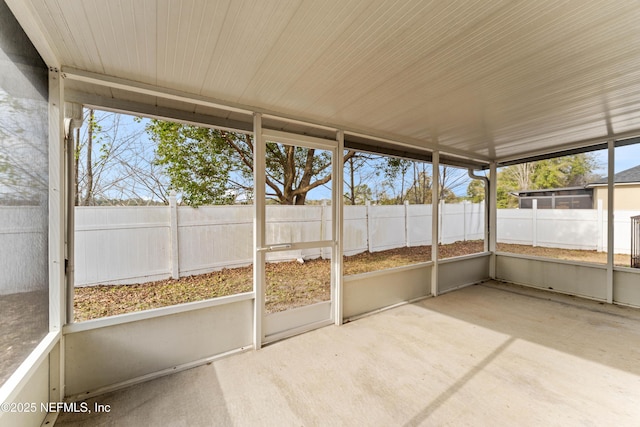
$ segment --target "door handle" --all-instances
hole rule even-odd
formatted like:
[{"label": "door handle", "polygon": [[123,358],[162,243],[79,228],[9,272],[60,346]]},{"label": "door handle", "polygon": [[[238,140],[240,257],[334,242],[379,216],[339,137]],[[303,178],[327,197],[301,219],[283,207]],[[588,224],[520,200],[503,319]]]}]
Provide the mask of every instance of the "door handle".
[{"label": "door handle", "polygon": [[279,245],[272,245],[267,247],[259,248],[256,250],[259,252],[264,252],[276,250],[287,249],[293,248],[291,244],[281,244]]}]

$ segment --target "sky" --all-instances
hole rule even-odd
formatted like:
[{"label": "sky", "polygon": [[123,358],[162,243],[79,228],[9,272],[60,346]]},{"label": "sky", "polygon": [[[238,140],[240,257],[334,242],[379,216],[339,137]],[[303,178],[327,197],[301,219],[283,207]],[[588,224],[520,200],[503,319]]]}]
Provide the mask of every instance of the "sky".
[{"label": "sky", "polygon": [[[614,172],[617,173],[630,168],[640,165],[640,143],[623,147],[617,147],[615,150],[615,163]],[[607,171],[606,167],[607,163],[607,150],[603,150],[596,152],[596,156],[602,166],[596,173],[606,177]]]},{"label": "sky", "polygon": [[[616,148],[615,157],[615,173],[640,165],[640,143],[634,145]],[[602,176],[606,176],[607,154],[607,150],[601,150],[594,153],[597,160],[600,166],[594,173]],[[309,199],[330,199],[331,195],[330,184],[325,186],[318,188],[309,194]],[[139,122],[135,122],[132,116],[122,115],[121,123],[122,127],[133,128],[143,128],[147,121]],[[143,145],[147,146],[146,153],[149,157],[153,157],[153,143],[148,139],[146,134],[142,134],[141,137],[145,141],[141,141]],[[457,195],[462,196],[466,195],[466,184],[458,187],[455,191]]]}]

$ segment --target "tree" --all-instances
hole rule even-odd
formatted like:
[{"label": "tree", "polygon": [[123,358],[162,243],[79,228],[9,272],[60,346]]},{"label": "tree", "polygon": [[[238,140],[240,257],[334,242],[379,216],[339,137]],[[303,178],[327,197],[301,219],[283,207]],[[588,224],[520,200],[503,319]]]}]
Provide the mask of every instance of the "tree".
[{"label": "tree", "polygon": [[485,200],[485,187],[484,182],[478,179],[474,179],[469,182],[467,189],[467,200],[473,203],[479,203]]},{"label": "tree", "polygon": [[359,184],[349,192],[344,194],[344,203],[347,205],[362,205],[368,202],[373,200],[373,192],[370,187],[366,184]]},{"label": "tree", "polygon": [[414,170],[414,177],[413,182],[409,189],[407,190],[405,199],[413,204],[430,204],[432,200],[432,178],[425,168],[426,168],[426,164],[423,163],[419,165],[414,162],[413,172]]},{"label": "tree", "polygon": [[592,172],[597,169],[598,165],[596,158],[592,153],[583,153],[575,155],[553,158],[539,161],[508,166],[498,171],[498,204],[498,208],[510,208],[518,206],[517,198],[509,194],[517,191],[571,187],[584,185],[596,178]]},{"label": "tree", "polygon": [[381,164],[386,159],[382,156],[360,152],[354,152],[344,164],[344,185],[346,189],[344,196],[344,203],[350,205],[362,204],[373,199],[373,193],[369,185],[376,181],[380,175]]},{"label": "tree", "polygon": [[[156,155],[156,164],[162,166],[169,177],[171,189],[181,192],[185,205],[198,206],[205,204],[224,204],[233,203],[239,195],[250,196],[253,191],[253,160],[254,142],[251,135],[158,120],[151,120],[146,128],[151,139],[157,144]],[[327,184],[331,179],[331,155],[327,151],[298,147],[272,142],[266,142],[266,172],[267,198],[285,205],[304,205],[309,191]],[[343,158],[348,162],[356,152],[348,151]]]},{"label": "tree", "polygon": [[[415,162],[407,159],[391,157],[386,157],[386,163],[383,168],[386,181],[382,184],[383,188],[379,193],[378,200],[383,204],[403,204],[406,198],[407,176],[409,170],[413,167]],[[392,195],[389,197],[386,190],[392,191]]]},{"label": "tree", "polygon": [[85,113],[84,123],[81,130],[77,130],[74,135],[75,157],[74,171],[75,175],[75,205],[140,204],[144,199],[151,203],[168,203],[168,183],[160,168],[153,163],[154,155],[153,149],[145,137],[144,124],[141,119],[120,114],[88,109]]},{"label": "tree", "polygon": [[468,170],[445,165],[440,167],[439,186],[439,199],[449,203],[454,203],[460,201],[460,197],[455,194],[462,190],[468,183],[470,179],[468,176]]}]

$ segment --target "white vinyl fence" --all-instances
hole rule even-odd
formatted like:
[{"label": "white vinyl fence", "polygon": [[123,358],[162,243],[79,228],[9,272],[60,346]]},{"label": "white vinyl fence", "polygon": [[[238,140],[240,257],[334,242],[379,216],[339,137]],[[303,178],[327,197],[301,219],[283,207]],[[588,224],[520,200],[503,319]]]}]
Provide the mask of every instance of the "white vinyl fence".
[{"label": "white vinyl fence", "polygon": [[[607,211],[601,208],[592,210],[532,209],[501,209],[497,211],[497,242],[502,243],[520,244],[546,247],[570,249],[593,250],[600,252],[606,251],[607,243]],[[619,254],[631,254],[631,217],[639,215],[640,211],[625,211],[619,210],[614,213],[614,253]]]},{"label": "white vinyl fence", "polygon": [[[253,206],[208,206],[196,208],[172,206],[130,207],[76,207],[75,285],[87,285],[103,283],[132,283],[204,273],[226,268],[250,265],[252,261]],[[406,205],[396,206],[346,206],[344,212],[344,254],[351,255],[367,251],[375,252],[398,247],[427,245],[431,244],[431,205]],[[267,244],[331,240],[331,206],[271,206],[266,206],[267,226]],[[441,242],[446,243],[462,240],[477,240],[483,238],[484,208],[482,204],[442,205]],[[329,257],[332,249],[326,248],[267,253],[267,260],[272,261]]]},{"label": "white vinyl fence", "polygon": [[[48,261],[45,256],[35,256],[47,254],[48,233],[46,209],[38,206],[0,206],[0,295],[47,289],[48,271]],[[27,265],[24,260],[30,260]]]},{"label": "white vinyl fence", "polygon": [[[77,207],[76,214],[75,282],[78,286],[102,283],[133,283],[203,273],[219,269],[252,264],[253,206],[223,206],[198,208],[157,206],[153,207]],[[606,246],[606,210],[560,210],[507,209],[498,211],[498,242],[602,251]],[[431,241],[431,205],[406,205],[402,206],[344,206],[344,247],[346,256],[369,250],[373,252],[397,247],[429,245]],[[5,274],[0,275],[0,295],[30,290],[47,278],[47,262],[42,259],[33,259],[29,265],[24,264],[33,245],[46,245],[47,237],[41,224],[46,223],[41,209],[30,207],[0,207],[0,267]],[[329,239],[331,227],[331,211],[329,206],[267,206],[267,240],[271,244]],[[483,204],[467,204],[442,205],[440,225],[441,243],[483,239]],[[630,253],[630,216],[639,215],[640,211],[615,211],[615,253]],[[289,251],[268,254],[270,260],[324,257],[330,257],[330,247],[319,250]]]},{"label": "white vinyl fence", "polygon": [[[105,283],[133,283],[202,273],[251,264],[252,258],[253,206],[213,206],[199,208],[154,206],[150,207],[77,207],[76,215],[75,284],[82,285]],[[566,210],[498,209],[498,242],[553,247],[602,251],[606,247],[607,231],[606,210]],[[431,205],[406,205],[402,206],[344,206],[344,251],[347,256],[368,251],[374,252],[398,247],[429,245],[431,241]],[[29,266],[23,265],[32,246],[46,244],[42,210],[34,207],[0,207],[0,266],[6,274],[0,275],[0,294],[28,291],[46,279],[47,264],[45,260],[35,258]],[[267,206],[267,239],[269,244],[329,240],[331,231],[331,210],[329,206]],[[441,206],[440,231],[441,243],[483,239],[484,205],[464,203]],[[615,253],[630,253],[630,218],[640,211],[616,211],[615,216]],[[322,249],[268,253],[268,261],[304,258],[330,257],[330,247]]]}]

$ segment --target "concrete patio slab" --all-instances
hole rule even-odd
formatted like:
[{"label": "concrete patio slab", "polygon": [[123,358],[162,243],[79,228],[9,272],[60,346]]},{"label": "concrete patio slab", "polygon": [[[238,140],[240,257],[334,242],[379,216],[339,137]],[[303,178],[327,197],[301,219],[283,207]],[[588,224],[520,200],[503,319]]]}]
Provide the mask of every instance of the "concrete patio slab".
[{"label": "concrete patio slab", "polygon": [[338,327],[330,326],[267,346],[263,350],[243,353],[210,364],[90,399],[86,403],[109,405],[109,413],[61,414],[55,426],[135,426],[288,425],[305,426],[328,425],[410,426],[419,425],[638,425],[640,410],[640,311],[498,282],[487,282],[416,303],[397,307]]}]

